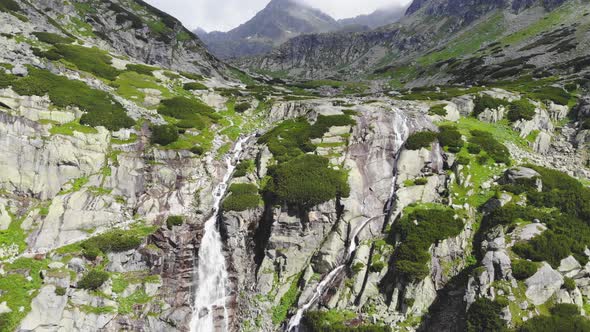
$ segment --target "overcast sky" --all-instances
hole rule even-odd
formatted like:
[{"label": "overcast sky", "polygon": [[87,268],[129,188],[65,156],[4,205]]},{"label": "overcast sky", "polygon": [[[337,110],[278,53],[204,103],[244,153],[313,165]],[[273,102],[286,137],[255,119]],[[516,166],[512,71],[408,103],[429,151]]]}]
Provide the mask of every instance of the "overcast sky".
[{"label": "overcast sky", "polygon": [[[208,31],[218,30],[221,31],[227,31],[245,22],[251,18],[268,4],[271,0],[147,0],[147,2],[167,12],[181,20],[188,28],[192,29],[200,27]],[[312,4],[312,6],[320,9],[337,19],[351,17],[363,14],[367,14],[379,8],[391,6],[398,4],[406,5],[410,0],[302,0]]]}]

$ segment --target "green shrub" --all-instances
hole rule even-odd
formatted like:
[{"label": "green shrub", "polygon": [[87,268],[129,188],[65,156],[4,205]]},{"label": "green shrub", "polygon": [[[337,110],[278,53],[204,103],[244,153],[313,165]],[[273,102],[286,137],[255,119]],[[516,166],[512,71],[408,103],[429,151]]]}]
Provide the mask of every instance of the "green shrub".
[{"label": "green shrub", "polygon": [[[590,130],[590,118],[589,118],[585,119],[585,120],[581,122],[581,129],[584,130]],[[1,77],[0,79],[1,80]],[[1,82],[0,83],[1,85]]]},{"label": "green shrub", "polygon": [[[576,285],[575,281],[572,278],[566,277],[564,279],[564,286],[563,286],[566,290],[571,291],[575,290],[577,286]],[[576,308],[577,311],[577,306],[574,305]]]},{"label": "green shrub", "polygon": [[33,32],[32,34],[37,37],[38,40],[45,43],[54,45],[57,44],[69,44],[75,41],[73,38],[69,37],[65,37],[54,33],[44,32]]},{"label": "green shrub", "polygon": [[554,315],[558,316],[567,317],[579,316],[580,314],[580,309],[576,304],[560,303],[562,304],[557,304],[553,306],[550,310],[551,314]]},{"label": "green shrub", "polygon": [[320,115],[314,125],[310,125],[305,118],[299,118],[282,122],[276,127],[259,138],[258,142],[261,144],[266,144],[277,161],[282,162],[288,161],[308,152],[313,152],[317,148],[311,143],[311,139],[323,137],[329,130],[333,126],[343,126],[352,125],[356,123],[349,115],[344,115],[326,116]]},{"label": "green shrub", "polygon": [[337,115],[329,116],[319,115],[314,125],[311,127],[310,138],[319,138],[323,137],[325,133],[329,131],[331,127],[340,126],[351,126],[356,124],[356,121],[348,115],[344,114],[342,115]]},{"label": "green shrub", "polygon": [[178,129],[172,125],[155,125],[150,127],[152,132],[151,140],[152,144],[158,144],[162,146],[165,146],[177,141],[179,137]]},{"label": "green shrub", "polygon": [[590,331],[590,321],[586,318],[580,315],[576,305],[557,304],[552,310],[553,315],[549,316],[537,316],[527,321],[520,327],[519,332],[553,332],[557,331],[580,332],[585,332]]},{"label": "green shrub", "polygon": [[199,101],[183,97],[173,97],[175,98],[164,100],[162,102],[158,109],[158,114],[169,116],[183,121],[176,125],[182,128],[193,128],[202,129],[212,122],[217,122],[221,117],[209,106]]},{"label": "green shrub", "polygon": [[22,11],[21,10],[21,9],[17,2],[13,0],[0,0],[0,11],[7,12],[11,11],[16,12]]},{"label": "green shrub", "polygon": [[352,266],[352,270],[354,274],[357,274],[363,270],[365,266],[363,263],[359,262],[357,262]]},{"label": "green shrub", "polygon": [[243,211],[256,208],[259,206],[260,201],[260,197],[258,193],[258,187],[253,184],[242,183],[240,184],[232,184],[229,189],[229,193],[228,197],[224,200],[223,205],[224,210],[229,211]]},{"label": "green shrub", "polygon": [[331,310],[327,311],[307,311],[302,319],[302,324],[305,328],[306,331],[315,332],[392,332],[391,328],[388,326],[379,325],[360,322],[356,314],[350,311]]},{"label": "green shrub", "polygon": [[475,155],[479,154],[482,150],[481,146],[477,144],[470,143],[469,145],[468,143],[467,149],[470,154],[474,154]]},{"label": "green shrub", "polygon": [[428,182],[428,178],[419,178],[414,181],[415,186],[416,185],[426,185]]},{"label": "green shrub", "polygon": [[447,115],[447,110],[445,109],[446,105],[434,105],[436,106],[432,106],[429,110],[429,114],[432,115],[438,115],[444,117],[448,116]]},{"label": "green shrub", "polygon": [[253,171],[254,171],[255,167],[254,162],[251,160],[244,160],[239,163],[236,167],[236,169],[234,173],[234,177],[237,178],[245,176],[249,173]]},{"label": "green shrub", "polygon": [[84,248],[82,253],[85,258],[91,261],[95,261],[98,256],[102,255],[102,254],[101,250],[97,247],[95,246],[89,245]]},{"label": "green shrub", "polygon": [[137,248],[141,244],[142,240],[135,236],[127,234],[125,231],[119,230],[115,230],[84,241],[81,245],[84,250],[88,250],[90,248],[98,248],[101,252],[105,253],[112,252],[123,252],[131,250]]},{"label": "green shrub", "polygon": [[243,103],[236,104],[234,108],[237,113],[243,113],[249,109],[251,108],[251,106],[250,104],[246,102],[241,102]]},{"label": "green shrub", "polygon": [[470,307],[467,313],[467,331],[471,332],[492,331],[506,331],[506,324],[501,318],[502,306],[499,304],[486,298],[478,298]]},{"label": "green shrub", "polygon": [[126,68],[128,71],[132,71],[137,73],[149,76],[153,76],[153,72],[158,69],[155,67],[149,66],[141,64],[128,64],[127,63]]},{"label": "green shrub", "polygon": [[488,95],[484,94],[484,95],[476,97],[474,101],[475,105],[473,115],[476,117],[482,113],[487,109],[497,109],[503,106],[505,107],[509,104],[506,101],[499,99],[494,98]]},{"label": "green shrub", "polygon": [[464,144],[461,133],[457,129],[456,127],[448,126],[439,127],[440,131],[437,137],[442,147],[447,147],[449,151],[455,153],[460,151]]},{"label": "green shrub", "polygon": [[470,138],[469,143],[478,145],[497,163],[503,163],[507,165],[511,165],[510,153],[508,149],[494,138],[493,135],[487,132],[479,130],[472,130],[471,133],[472,137]]},{"label": "green shrub", "polygon": [[471,159],[468,157],[463,155],[459,155],[456,160],[457,164],[460,165],[469,165],[471,163]]},{"label": "green shrub", "polygon": [[14,75],[8,74],[7,75],[3,69],[0,69],[0,88],[3,89],[12,86],[12,85],[16,80],[17,79]]},{"label": "green shrub", "polygon": [[417,132],[413,134],[407,139],[406,144],[406,148],[410,150],[418,150],[424,148],[430,148],[432,144],[437,138],[437,134],[433,132],[429,131],[425,131],[423,132]]},{"label": "green shrub", "polygon": [[196,155],[201,155],[206,151],[200,146],[195,146],[190,149],[190,152]]},{"label": "green shrub", "polygon": [[532,120],[535,114],[535,106],[527,100],[521,99],[523,100],[515,101],[509,105],[509,111],[507,117],[509,121],[514,122],[521,120],[527,121]]},{"label": "green shrub", "polygon": [[311,207],[338,197],[348,197],[350,190],[347,181],[347,175],[344,171],[335,170],[329,167],[329,160],[320,156],[306,154],[290,161],[279,165],[270,171],[273,178],[270,188],[279,200],[305,208]]},{"label": "green shrub", "polygon": [[201,81],[204,80],[204,77],[201,75],[193,73],[187,72],[179,72],[180,74],[186,78],[197,81]]},{"label": "green shrub", "polygon": [[429,247],[434,243],[460,234],[463,228],[463,223],[459,218],[455,218],[455,212],[451,209],[441,205],[433,208],[419,208],[406,215],[392,227],[392,234],[399,236],[401,243],[394,253],[394,265],[397,272],[411,280],[420,280],[427,276],[429,272],[428,263],[430,260]]},{"label": "green shrub", "polygon": [[296,119],[284,121],[276,127],[259,138],[259,144],[266,144],[277,161],[282,162],[295,158],[305,153],[314,151],[317,148],[311,144],[310,137],[311,125],[303,118]]},{"label": "green shrub", "polygon": [[107,272],[96,270],[92,270],[85,275],[84,275],[82,279],[78,282],[77,287],[81,289],[92,290],[96,290],[102,286],[109,278],[109,274]]},{"label": "green shrub", "polygon": [[370,271],[374,273],[378,273],[382,271],[385,267],[386,266],[385,262],[381,261],[375,261],[377,262],[373,262],[370,267]]},{"label": "green shrub", "polygon": [[55,290],[55,294],[58,296],[62,296],[66,295],[66,288],[57,286]]},{"label": "green shrub", "polygon": [[578,90],[578,84],[576,83],[568,83],[567,85],[566,83],[564,87],[566,91],[572,93]]},{"label": "green shrub", "polygon": [[99,77],[114,81],[120,73],[120,72],[111,65],[111,57],[104,51],[95,47],[90,48],[77,45],[59,44],[55,44],[53,50],[53,51],[64,59],[74,64],[78,69],[92,73]]},{"label": "green shrub", "polygon": [[201,83],[197,82],[188,82],[190,83],[186,83],[183,85],[183,89],[188,91],[197,90],[208,90],[208,87]]},{"label": "green shrub", "polygon": [[532,276],[536,273],[538,269],[538,265],[532,262],[524,260],[516,260],[512,262],[512,273],[515,279],[522,280],[527,279]]},{"label": "green shrub", "polygon": [[169,216],[166,221],[167,228],[170,230],[171,230],[176,226],[181,226],[184,222],[184,218],[181,216]]},{"label": "green shrub", "polygon": [[568,92],[563,89],[559,87],[549,86],[542,86],[544,87],[537,88],[532,91],[526,94],[532,99],[547,101],[552,101],[557,104],[562,105],[568,105],[571,98],[571,96]]},{"label": "green shrub", "polygon": [[103,91],[91,88],[81,81],[70,80],[63,76],[58,76],[47,71],[30,67],[28,76],[17,80],[13,82],[13,88],[18,94],[30,96],[33,95],[41,96],[48,94],[50,99],[55,106],[62,107],[75,106],[86,112],[80,120],[80,124],[94,126],[103,126],[110,130],[118,130],[122,128],[129,128],[135,124],[134,120],[127,116],[125,109],[107,93]]}]

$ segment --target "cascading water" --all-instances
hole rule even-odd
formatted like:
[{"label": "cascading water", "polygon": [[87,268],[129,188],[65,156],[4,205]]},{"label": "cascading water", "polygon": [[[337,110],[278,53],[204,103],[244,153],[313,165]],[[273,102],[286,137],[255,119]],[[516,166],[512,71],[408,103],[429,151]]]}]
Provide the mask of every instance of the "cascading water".
[{"label": "cascading water", "polygon": [[227,189],[228,183],[236,167],[237,162],[243,150],[243,145],[250,137],[244,137],[237,142],[231,154],[225,157],[227,171],[222,181],[215,189],[213,193],[214,197],[213,212],[211,217],[205,224],[203,237],[200,245],[198,258],[197,287],[194,295],[193,314],[190,327],[191,332],[215,332],[215,312],[222,310],[223,319],[220,331],[228,331],[227,294],[228,276],[221,237],[217,227],[217,223],[221,201]]},{"label": "cascading water", "polygon": [[391,211],[396,199],[397,183],[397,163],[403,146],[409,135],[409,128],[407,123],[407,119],[401,111],[394,112],[395,137],[394,142],[394,172],[392,182],[392,191],[385,207],[385,214],[380,215],[369,218],[359,225],[351,234],[350,241],[343,260],[343,263],[330,272],[317,286],[313,295],[303,306],[298,309],[296,313],[289,321],[287,329],[288,332],[298,332],[300,323],[304,313],[320,299],[326,289],[346,266],[354,255],[357,247],[357,237],[367,224],[373,220],[388,215]]}]

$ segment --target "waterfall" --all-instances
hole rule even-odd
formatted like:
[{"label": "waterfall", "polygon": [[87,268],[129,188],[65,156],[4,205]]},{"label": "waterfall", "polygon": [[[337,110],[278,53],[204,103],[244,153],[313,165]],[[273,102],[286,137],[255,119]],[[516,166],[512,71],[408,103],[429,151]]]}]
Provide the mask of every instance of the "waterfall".
[{"label": "waterfall", "polygon": [[393,125],[395,129],[394,148],[394,158],[392,186],[391,193],[385,207],[385,214],[378,215],[367,219],[356,228],[351,234],[349,243],[344,258],[343,263],[330,272],[317,286],[313,295],[303,306],[299,308],[294,316],[292,316],[288,323],[287,332],[298,332],[300,323],[304,313],[320,299],[326,289],[333,281],[340,272],[345,268],[352,258],[357,248],[357,238],[360,233],[368,223],[375,219],[389,215],[396,200],[397,182],[397,164],[402,148],[406,141],[409,135],[409,129],[406,116],[400,111],[395,111]]},{"label": "waterfall", "polygon": [[198,259],[197,285],[194,295],[193,313],[190,325],[191,332],[215,332],[215,312],[221,308],[223,309],[223,319],[221,331],[228,331],[227,292],[228,276],[221,238],[217,225],[221,202],[240,156],[243,150],[243,146],[249,137],[239,139],[232,152],[224,157],[227,170],[222,181],[213,192],[214,203],[212,216],[205,222],[203,238],[200,245]]}]

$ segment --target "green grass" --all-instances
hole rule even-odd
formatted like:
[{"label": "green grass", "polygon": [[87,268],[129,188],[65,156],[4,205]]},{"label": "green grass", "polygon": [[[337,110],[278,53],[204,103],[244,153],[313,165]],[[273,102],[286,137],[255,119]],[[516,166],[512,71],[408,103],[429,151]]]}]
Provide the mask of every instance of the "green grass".
[{"label": "green grass", "polygon": [[229,196],[224,200],[223,205],[224,210],[231,211],[243,211],[256,208],[261,205],[261,198],[258,192],[258,187],[253,184],[247,184],[244,183],[240,184],[232,184],[229,189]]},{"label": "green grass", "polygon": [[[42,280],[40,274],[41,270],[47,268],[48,260],[38,260],[22,258],[11,264],[6,264],[2,267],[7,273],[0,278],[0,303],[6,301],[12,312],[0,315],[0,331],[11,331],[15,330],[20,321],[26,316],[31,309],[31,301],[37,295],[38,291],[42,285]],[[28,281],[24,274],[31,276],[32,280]],[[22,306],[23,310],[19,310]]]},{"label": "green grass", "polygon": [[133,71],[127,71],[118,76],[113,85],[117,88],[117,94],[127,99],[134,101],[139,104],[143,103],[146,96],[145,92],[141,91],[143,89],[154,89],[159,91],[162,93],[162,97],[167,98],[173,97],[168,89],[158,84],[153,76],[150,76]]},{"label": "green grass", "polygon": [[282,322],[286,319],[288,311],[295,303],[300,293],[298,286],[299,280],[301,278],[301,274],[297,274],[291,278],[291,283],[290,287],[280,300],[279,304],[272,309],[272,321],[276,326]]},{"label": "green grass", "polygon": [[53,125],[50,129],[50,133],[53,135],[62,135],[73,136],[74,132],[78,132],[86,134],[95,134],[99,132],[95,128],[83,125],[79,123],[79,120],[60,125]]},{"label": "green grass", "polygon": [[[0,247],[5,247],[15,245],[18,247],[18,251],[21,252],[25,250],[27,246],[26,241],[27,235],[25,231],[21,227],[23,219],[17,219],[12,215],[12,221],[9,226],[6,230],[0,230]],[[3,258],[5,257],[0,257],[0,259]]]},{"label": "green grass", "polygon": [[125,68],[129,71],[131,71],[148,76],[153,76],[153,72],[158,69],[158,68],[141,64],[127,64]]},{"label": "green grass", "polygon": [[149,303],[153,298],[149,296],[143,290],[139,290],[127,297],[118,297],[119,310],[119,314],[131,314],[134,310],[134,306],[139,305],[143,305]]},{"label": "green grass", "polygon": [[524,41],[527,41],[536,36],[544,32],[558,27],[570,18],[575,20],[580,18],[584,11],[578,11],[575,7],[579,5],[569,2],[547,14],[544,18],[536,21],[525,28],[503,38],[501,42],[506,45],[514,45]]},{"label": "green grass", "polygon": [[65,60],[75,65],[78,69],[89,72],[99,77],[113,81],[120,73],[118,70],[111,66],[111,57],[104,51],[95,47],[91,48],[76,45],[56,44],[52,50]]},{"label": "green grass", "polygon": [[474,53],[480,49],[484,43],[493,41],[500,37],[504,31],[504,18],[502,13],[496,13],[484,21],[468,29],[463,33],[459,35],[442,50],[421,57],[417,61],[420,65],[425,66],[433,64],[437,62],[459,57]]},{"label": "green grass", "polygon": [[17,80],[12,84],[14,89],[18,94],[30,96],[33,95],[42,96],[47,94],[54,105],[63,108],[70,106],[76,106],[86,113],[81,116],[80,123],[84,125],[97,126],[103,126],[110,130],[117,130],[133,126],[134,122],[131,118],[127,116],[125,109],[107,93],[103,91],[91,88],[81,81],[71,80],[63,76],[56,75],[47,71],[30,67],[28,76]]}]

